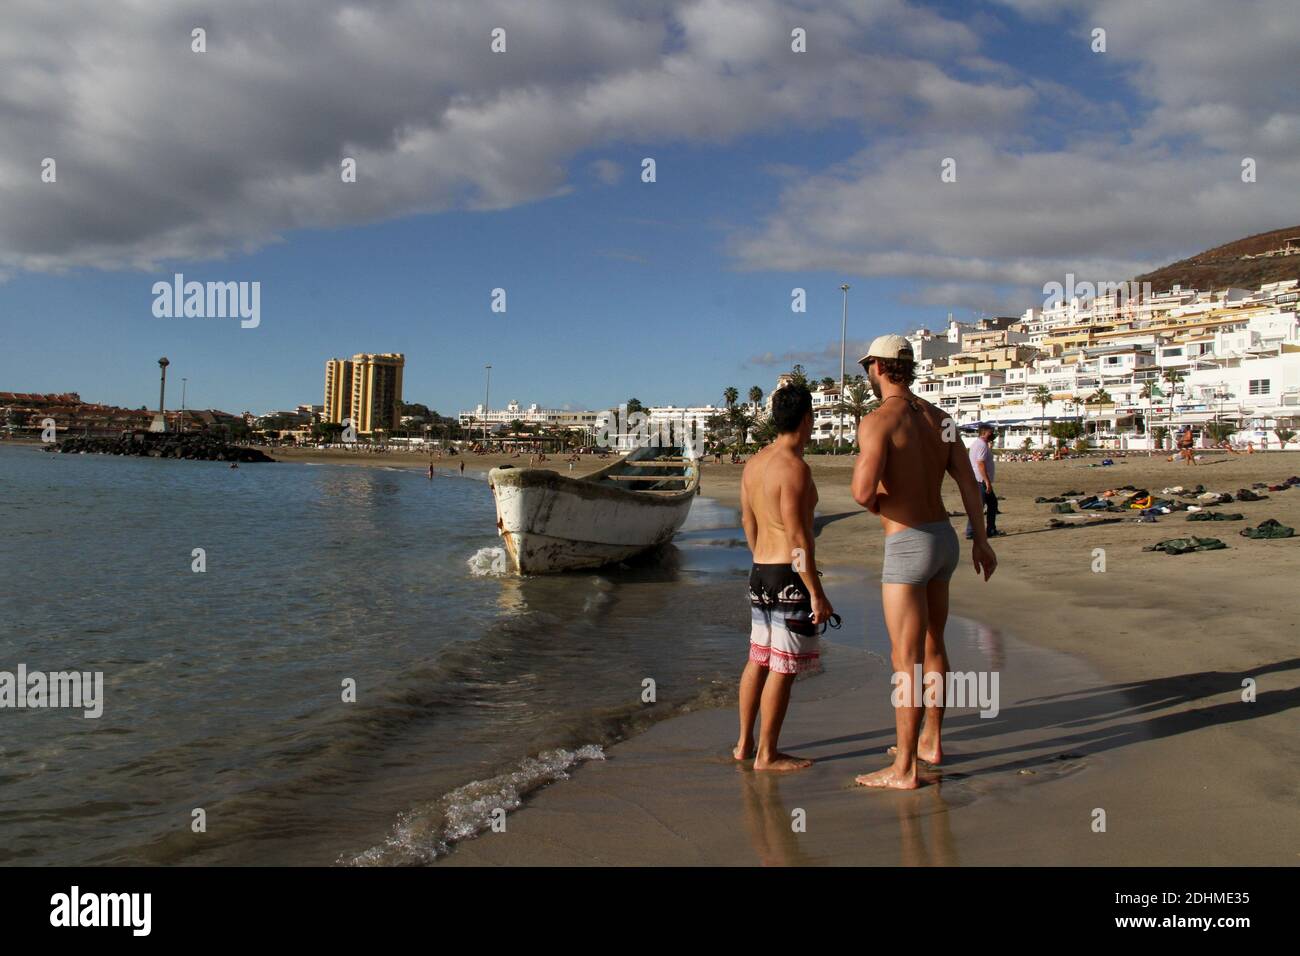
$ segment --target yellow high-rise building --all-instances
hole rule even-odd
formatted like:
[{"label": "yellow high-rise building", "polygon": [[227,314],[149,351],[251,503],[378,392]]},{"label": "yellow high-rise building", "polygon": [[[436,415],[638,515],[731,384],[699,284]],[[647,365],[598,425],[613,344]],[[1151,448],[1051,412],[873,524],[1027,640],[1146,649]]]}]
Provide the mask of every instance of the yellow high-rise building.
[{"label": "yellow high-rise building", "polygon": [[349,360],[341,359],[329,359],[325,364],[325,382],[324,405],[322,421],[332,423],[340,423],[351,416],[353,363]]},{"label": "yellow high-rise building", "polygon": [[400,353],[358,353],[350,359],[331,359],[326,362],[324,421],[340,423],[350,419],[358,434],[369,434],[378,430],[391,431],[400,425],[404,355]]}]

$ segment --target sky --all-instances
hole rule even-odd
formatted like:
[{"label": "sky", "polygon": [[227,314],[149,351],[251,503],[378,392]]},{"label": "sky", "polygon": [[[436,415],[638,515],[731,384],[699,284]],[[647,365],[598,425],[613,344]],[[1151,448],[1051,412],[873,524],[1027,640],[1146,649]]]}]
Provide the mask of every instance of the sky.
[{"label": "sky", "polygon": [[[646,404],[718,404],[726,387],[769,389],[797,361],[815,375],[838,375],[842,283],[848,283],[848,368],[874,335],[1042,306],[1046,282],[1119,281],[1211,246],[1300,221],[1300,107],[1295,99],[1300,23],[1294,0],[999,0],[927,3],[904,0],[373,0],[153,0],[147,3],[9,0],[0,9],[0,391],[79,392],[83,399],[136,407],[157,401],[157,358],[169,357],[169,406],[207,407],[259,413],[322,401],[324,360],[361,351],[406,353],[404,397],[450,415],[483,401],[486,364],[492,364],[491,402],[599,409],[636,397]],[[229,317],[155,315],[155,282],[258,282],[257,327]],[[806,312],[792,311],[792,289],[806,290]],[[344,159],[356,160],[355,183],[343,179]],[[505,290],[505,312],[493,310],[494,289]]]}]

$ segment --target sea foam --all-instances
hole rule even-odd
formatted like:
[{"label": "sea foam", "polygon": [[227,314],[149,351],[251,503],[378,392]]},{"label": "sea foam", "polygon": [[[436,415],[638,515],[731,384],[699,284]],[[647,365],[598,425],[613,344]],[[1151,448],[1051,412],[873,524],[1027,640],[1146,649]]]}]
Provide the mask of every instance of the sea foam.
[{"label": "sea foam", "polygon": [[568,778],[570,770],[586,761],[606,759],[603,748],[597,745],[587,745],[574,750],[556,749],[523,759],[512,770],[497,776],[471,782],[426,805],[402,814],[384,842],[350,858],[339,858],[339,864],[355,866],[430,864],[449,852],[454,844],[490,829],[497,811],[508,813],[520,807],[528,794],[548,784]]},{"label": "sea foam", "polygon": [[500,547],[485,547],[478,550],[467,562],[471,573],[476,576],[501,576],[506,574],[508,570],[507,557],[505,550]]}]

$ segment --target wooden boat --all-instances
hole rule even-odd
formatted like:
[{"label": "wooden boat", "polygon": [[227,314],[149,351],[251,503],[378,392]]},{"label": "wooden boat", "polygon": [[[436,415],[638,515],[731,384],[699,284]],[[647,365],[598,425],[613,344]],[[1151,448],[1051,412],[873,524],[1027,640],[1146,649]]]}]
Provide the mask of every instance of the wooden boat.
[{"label": "wooden boat", "polygon": [[495,499],[498,529],[512,568],[523,575],[596,567],[621,561],[669,541],[684,522],[699,488],[699,461],[682,457],[679,449],[642,448],[604,468],[580,478],[572,478],[548,469],[500,467],[490,470],[489,483]]}]

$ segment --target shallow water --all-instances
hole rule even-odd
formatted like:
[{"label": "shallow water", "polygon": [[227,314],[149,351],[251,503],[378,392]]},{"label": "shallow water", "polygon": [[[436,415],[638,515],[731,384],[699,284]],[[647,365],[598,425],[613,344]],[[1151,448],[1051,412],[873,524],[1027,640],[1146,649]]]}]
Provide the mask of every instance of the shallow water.
[{"label": "shallow water", "polygon": [[[747,614],[743,594],[747,555],[730,511],[701,498],[677,544],[653,563],[603,572],[523,579],[493,573],[494,511],[484,482],[409,470],[281,463],[232,469],[218,463],[51,454],[13,445],[1,448],[0,561],[8,585],[0,595],[0,669],[103,671],[106,699],[102,718],[85,720],[81,711],[2,709],[5,802],[0,810],[0,861],[11,863],[427,862],[497,803],[504,807],[636,729],[685,707],[707,705],[729,694],[744,658]],[[206,571],[192,571],[195,548],[203,548]],[[206,833],[192,830],[196,809],[206,814]],[[342,700],[346,680],[355,681],[356,702]],[[647,680],[654,681],[655,703],[642,702]]]},{"label": "shallow water", "polygon": [[[0,669],[103,671],[103,716],[85,720],[80,710],[1,710],[0,863],[427,863],[585,760],[602,759],[604,748],[667,716],[729,700],[747,653],[746,550],[734,510],[700,497],[674,545],[652,560],[605,571],[527,578],[504,574],[490,493],[480,475],[427,477],[418,470],[282,463],[232,469],[219,463],[48,454],[32,447],[0,447],[0,564],[8,586],[0,592]],[[861,577],[830,576],[826,583],[847,624],[829,637],[860,651],[888,653],[875,594]],[[195,548],[203,548],[206,571],[193,571]],[[355,702],[343,701],[346,681],[355,682]],[[207,831],[191,825],[201,809]]]}]

